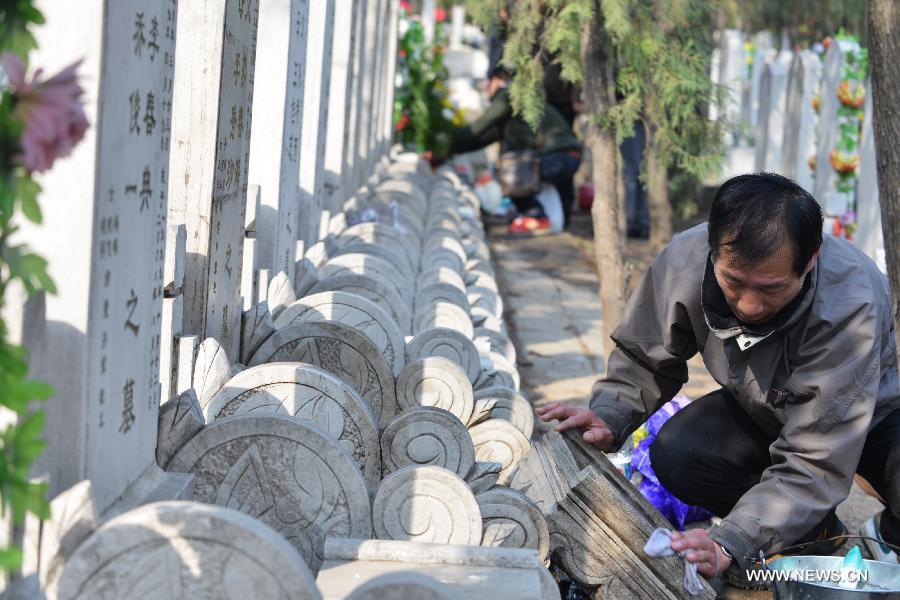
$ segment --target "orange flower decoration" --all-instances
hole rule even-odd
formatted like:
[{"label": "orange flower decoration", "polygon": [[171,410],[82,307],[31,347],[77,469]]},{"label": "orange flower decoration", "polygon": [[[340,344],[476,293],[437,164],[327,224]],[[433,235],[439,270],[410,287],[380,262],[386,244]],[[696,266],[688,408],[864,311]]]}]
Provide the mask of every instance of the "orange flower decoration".
[{"label": "orange flower decoration", "polygon": [[808,162],[808,166],[811,171],[815,171],[816,169],[817,163],[817,159],[816,155],[813,155],[809,157]]},{"label": "orange flower decoration", "polygon": [[812,107],[817,114],[819,113],[821,101],[821,97],[820,94],[815,94],[812,98],[811,103]]},{"label": "orange flower decoration", "polygon": [[855,172],[859,164],[859,155],[846,155],[836,149],[830,153],[830,164],[835,171],[840,174],[851,174]]},{"label": "orange flower decoration", "polygon": [[863,106],[865,99],[865,90],[864,86],[857,82],[842,81],[838,86],[837,91],[837,96],[842,105],[856,109]]}]

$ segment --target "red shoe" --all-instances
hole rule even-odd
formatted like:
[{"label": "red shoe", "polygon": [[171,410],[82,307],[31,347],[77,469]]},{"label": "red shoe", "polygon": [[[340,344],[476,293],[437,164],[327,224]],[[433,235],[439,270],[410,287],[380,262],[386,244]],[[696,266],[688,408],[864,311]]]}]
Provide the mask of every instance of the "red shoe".
[{"label": "red shoe", "polygon": [[520,216],[515,218],[509,226],[508,230],[509,234],[516,235],[539,235],[546,234],[551,232],[551,227],[549,219],[545,217],[538,218],[529,216]]}]

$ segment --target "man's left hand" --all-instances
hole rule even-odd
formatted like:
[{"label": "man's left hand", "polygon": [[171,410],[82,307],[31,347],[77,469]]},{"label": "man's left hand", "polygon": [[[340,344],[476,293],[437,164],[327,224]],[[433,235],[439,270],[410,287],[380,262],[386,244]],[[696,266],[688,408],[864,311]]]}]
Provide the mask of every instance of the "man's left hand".
[{"label": "man's left hand", "polygon": [[704,529],[693,529],[682,532],[672,532],[672,549],[678,552],[687,551],[686,560],[697,565],[698,572],[705,577],[710,578],[722,572],[730,566],[732,559],[725,555],[719,545],[708,536],[708,532]]}]

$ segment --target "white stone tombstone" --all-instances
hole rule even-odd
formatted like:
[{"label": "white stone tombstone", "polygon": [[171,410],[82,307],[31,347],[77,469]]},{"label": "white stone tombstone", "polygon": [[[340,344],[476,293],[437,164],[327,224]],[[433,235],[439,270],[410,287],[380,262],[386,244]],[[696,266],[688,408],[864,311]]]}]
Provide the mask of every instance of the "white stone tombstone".
[{"label": "white stone tombstone", "polygon": [[457,4],[452,7],[451,12],[451,24],[450,47],[456,49],[462,47],[462,40],[465,21],[465,9],[464,5]]},{"label": "white stone tombstone", "polygon": [[853,242],[877,263],[882,272],[886,272],[886,263],[879,196],[876,157],[876,150],[873,127],[874,115],[871,82],[867,82],[863,126],[861,135],[859,176],[857,187],[857,228],[853,237]]},{"label": "white stone tombstone", "polygon": [[371,135],[372,156],[369,165],[371,170],[379,164],[384,155],[384,132],[382,126],[382,116],[387,108],[388,93],[386,89],[388,73],[388,64],[392,59],[396,60],[396,55],[390,53],[392,28],[391,17],[394,8],[398,3],[386,1],[382,3],[381,10],[380,41],[378,47],[379,60],[378,65],[378,72],[375,82],[375,109],[372,114]]},{"label": "white stone tombstone", "polygon": [[324,190],[324,175],[331,73],[331,65],[335,9],[335,0],[316,0],[310,3],[310,25],[307,40],[307,54],[312,59],[307,62],[304,83],[304,106],[302,116],[301,152],[299,165],[300,207],[298,227],[300,232],[299,239],[304,241],[304,249],[318,241]]},{"label": "white stone tombstone", "polygon": [[375,0],[357,0],[354,19],[353,51],[351,55],[352,69],[347,90],[348,97],[347,118],[344,134],[344,139],[342,155],[341,190],[338,206],[343,205],[344,201],[353,195],[358,187],[355,178],[355,170],[357,163],[358,125],[362,87],[366,56],[366,25],[369,20],[369,7]]},{"label": "white stone tombstone", "polygon": [[387,155],[393,143],[394,127],[393,121],[396,71],[398,50],[399,24],[399,3],[390,2],[389,26],[390,30],[387,47],[387,70],[385,78],[385,108],[382,118],[382,142],[383,146],[379,152],[383,155]]},{"label": "white stone tombstone", "polygon": [[[330,87],[328,99],[328,116],[323,183],[324,194],[322,219],[330,218],[332,214],[338,210],[343,201],[342,175],[343,169],[345,141],[350,104],[349,97],[353,75],[351,59],[354,55],[355,45],[355,22],[360,18],[356,9],[359,0],[338,1],[335,6]],[[327,228],[322,228],[321,235],[325,234]]]},{"label": "white stone tombstone", "polygon": [[755,171],[778,172],[781,168],[781,159],[784,133],[786,123],[785,119],[787,80],[787,73],[794,55],[788,51],[782,51],[764,66],[760,86],[760,100],[755,139]]},{"label": "white stone tombstone", "polygon": [[230,356],[238,356],[241,310],[240,282],[244,234],[258,17],[258,0],[211,0],[181,3],[177,22],[181,31],[176,60],[176,81],[173,104],[171,175],[169,218],[175,223],[185,223],[188,231],[188,257],[185,273],[185,331],[203,338],[214,337],[220,341]]},{"label": "white stone tombstone", "polygon": [[814,173],[809,166],[809,159],[816,153],[816,130],[818,118],[812,104],[813,98],[817,92],[821,76],[821,62],[816,54],[805,49],[794,56],[790,69],[788,81],[786,112],[786,126],[784,132],[784,143],[782,155],[782,174],[793,179],[809,192],[813,192]]},{"label": "white stone tombstone", "polygon": [[763,71],[767,63],[774,57],[775,53],[769,46],[758,46],[755,53],[750,75],[748,100],[744,107],[744,120],[749,127],[751,127],[751,131],[755,130],[758,121],[760,101],[760,93]]},{"label": "white stone tombstone", "polygon": [[379,29],[379,14],[383,0],[368,0],[365,9],[366,14],[364,35],[361,40],[361,48],[364,53],[360,64],[361,72],[358,109],[356,115],[356,139],[353,149],[356,155],[354,163],[353,174],[354,189],[363,184],[368,176],[368,163],[370,156],[369,138],[372,113],[373,88],[376,60],[376,48]]},{"label": "white stone tombstone", "polygon": [[171,108],[177,6],[175,1],[127,0],[111,3],[83,3],[37,2],[47,22],[36,31],[39,49],[32,54],[32,63],[54,73],[80,56],[84,58],[78,72],[90,128],[69,157],[58,160],[52,170],[37,177],[45,210],[43,226],[22,225],[21,238],[46,259],[59,293],[46,298],[47,332],[43,364],[29,375],[52,383],[56,395],[46,404],[48,421],[45,433],[50,443],[38,474],[49,477],[51,496],[85,478],[92,480],[98,509],[102,513],[153,465],[160,394],[160,351]]},{"label": "white stone tombstone", "polygon": [[267,268],[277,272],[284,271],[289,279],[293,279],[300,207],[297,174],[300,167],[302,118],[304,111],[304,71],[307,65],[307,37],[310,7],[309,0],[260,0],[256,68],[254,76],[253,121],[250,143],[249,181],[261,187],[261,201],[256,217],[256,268]]},{"label": "white stone tombstone", "polygon": [[744,41],[742,31],[727,29],[722,32],[720,40],[720,48],[719,83],[727,87],[727,95],[723,112],[726,119],[731,122],[736,123],[741,119],[741,104],[743,84],[746,79],[746,61],[743,46]]},{"label": "white stone tombstone", "polygon": [[840,102],[836,95],[837,88],[842,79],[845,54],[848,50],[859,48],[855,43],[835,40],[829,47],[825,57],[820,91],[819,136],[817,152],[814,195],[826,214],[841,214],[846,208],[846,200],[844,195],[836,192],[837,175],[830,164],[830,155],[839,137],[837,113],[840,107]]},{"label": "white stone tombstone", "polygon": [[436,4],[435,0],[424,0],[422,7],[422,21],[424,29],[424,35],[426,44],[430,43],[434,40],[435,30],[435,12]]}]

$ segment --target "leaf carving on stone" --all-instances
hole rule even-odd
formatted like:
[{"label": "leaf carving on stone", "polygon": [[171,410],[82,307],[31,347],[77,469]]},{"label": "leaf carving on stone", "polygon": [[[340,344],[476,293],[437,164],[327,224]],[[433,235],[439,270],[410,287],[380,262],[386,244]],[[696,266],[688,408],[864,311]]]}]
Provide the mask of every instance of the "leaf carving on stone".
[{"label": "leaf carving on stone", "polygon": [[242,322],[241,349],[241,359],[244,363],[248,363],[252,355],[259,347],[275,330],[272,316],[267,302],[262,301],[243,313]]},{"label": "leaf carving on stone", "polygon": [[240,511],[258,518],[265,514],[275,506],[275,499],[258,447],[254,444],[232,465],[219,488],[215,500],[215,504]]},{"label": "leaf carving on stone", "polygon": [[196,392],[201,408],[206,406],[215,393],[231,378],[231,364],[224,348],[213,338],[208,338],[200,345],[193,374],[193,386]]},{"label": "leaf carving on stone", "polygon": [[292,283],[284,271],[280,271],[270,282],[267,292],[267,300],[271,313],[275,316],[285,308],[297,299]]}]

